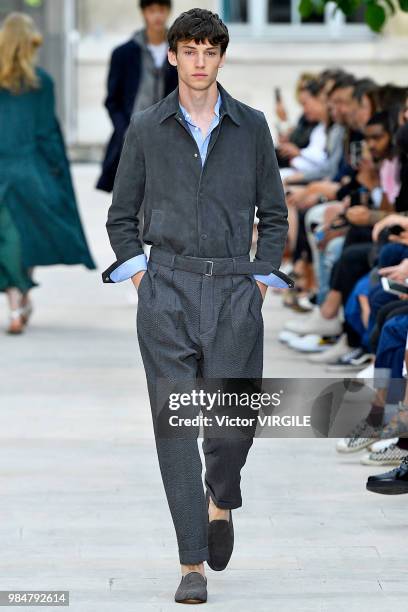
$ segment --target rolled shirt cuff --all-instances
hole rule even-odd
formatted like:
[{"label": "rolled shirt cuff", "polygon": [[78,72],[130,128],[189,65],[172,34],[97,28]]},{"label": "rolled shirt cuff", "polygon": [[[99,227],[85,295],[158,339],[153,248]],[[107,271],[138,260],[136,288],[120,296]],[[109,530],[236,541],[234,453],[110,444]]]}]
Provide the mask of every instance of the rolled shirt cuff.
[{"label": "rolled shirt cuff", "polygon": [[144,253],[136,256],[124,262],[113,270],[109,275],[111,282],[115,283],[124,281],[129,279],[133,276],[138,272],[147,269],[147,259]]},{"label": "rolled shirt cuff", "polygon": [[285,289],[288,288],[288,284],[282,279],[276,275],[272,273],[268,274],[270,275],[253,275],[255,279],[263,283],[268,286],[272,287]]}]

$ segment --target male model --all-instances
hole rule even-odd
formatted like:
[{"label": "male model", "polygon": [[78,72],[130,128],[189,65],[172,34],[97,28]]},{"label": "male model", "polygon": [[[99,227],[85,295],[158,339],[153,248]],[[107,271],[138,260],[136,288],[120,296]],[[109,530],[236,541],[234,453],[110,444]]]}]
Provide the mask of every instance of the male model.
[{"label": "male model", "polygon": [[133,112],[145,109],[166,96],[178,86],[177,71],[168,61],[167,23],[171,8],[171,0],[140,0],[140,6],[146,27],[135,33],[129,41],[115,49],[112,54],[108,78],[108,91],[105,104],[113,125],[114,131],[107,147],[101,175],[96,186],[100,190],[112,192],[115,177],[126,132]]},{"label": "male model", "polygon": [[[231,556],[234,536],[231,509],[241,507],[240,474],[253,439],[206,438],[203,443],[206,467],[204,495],[201,473],[202,468],[196,437],[167,439],[159,434],[156,395],[160,380],[179,381],[201,378],[261,378],[263,362],[263,321],[261,309],[268,283],[286,286],[275,269],[279,267],[287,233],[287,210],[272,140],[264,114],[236,100],[217,82],[218,70],[223,66],[229,38],[227,29],[217,15],[202,9],[193,9],[180,15],[169,30],[169,61],[178,69],[179,87],[163,100],[146,110],[133,115],[120,162],[106,228],[118,260],[103,273],[103,282],[117,282],[131,277],[138,291],[137,332],[149,388],[160,468],[177,536],[182,578],[174,600],[186,603],[204,602],[207,597],[204,560],[215,570],[224,570]],[[152,245],[147,268],[137,221],[138,210],[143,201],[146,212],[143,241]],[[259,231],[255,260],[250,262],[252,227],[256,205]]]}]

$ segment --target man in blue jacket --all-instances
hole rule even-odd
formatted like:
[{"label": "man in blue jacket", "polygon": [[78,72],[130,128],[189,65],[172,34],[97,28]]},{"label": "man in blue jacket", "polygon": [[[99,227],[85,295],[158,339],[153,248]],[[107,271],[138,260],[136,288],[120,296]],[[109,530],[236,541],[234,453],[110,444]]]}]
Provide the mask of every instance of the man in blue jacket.
[{"label": "man in blue jacket", "polygon": [[112,54],[108,78],[108,92],[105,104],[113,124],[114,132],[107,146],[101,175],[97,183],[97,188],[107,192],[112,192],[115,177],[126,132],[133,112],[145,109],[169,94],[177,85],[177,70],[169,64],[167,57],[168,46],[166,25],[171,9],[171,0],[140,0],[140,6],[146,26],[134,34],[130,40],[115,49]]}]

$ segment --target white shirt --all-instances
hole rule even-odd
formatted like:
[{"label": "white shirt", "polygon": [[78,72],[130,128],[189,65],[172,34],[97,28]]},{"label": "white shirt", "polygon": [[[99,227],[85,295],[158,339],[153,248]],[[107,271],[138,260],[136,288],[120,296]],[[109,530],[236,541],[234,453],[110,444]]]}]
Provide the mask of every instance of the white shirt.
[{"label": "white shirt", "polygon": [[160,68],[163,64],[167,56],[168,46],[167,42],[165,41],[159,44],[147,44],[148,48],[152,54],[156,68]]},{"label": "white shirt", "polygon": [[312,130],[308,146],[300,150],[300,155],[292,159],[290,163],[291,167],[300,172],[315,170],[324,163],[327,158],[327,153],[326,149],[327,137],[326,126],[322,123],[320,123]]}]

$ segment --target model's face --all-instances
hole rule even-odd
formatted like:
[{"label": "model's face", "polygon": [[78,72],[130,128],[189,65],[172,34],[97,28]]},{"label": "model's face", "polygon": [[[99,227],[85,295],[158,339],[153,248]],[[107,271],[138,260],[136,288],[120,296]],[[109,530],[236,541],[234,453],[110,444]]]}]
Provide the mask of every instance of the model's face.
[{"label": "model's face", "polygon": [[375,161],[380,161],[386,158],[389,152],[391,143],[390,136],[383,126],[378,124],[370,125],[365,128],[365,140],[372,158]]},{"label": "model's face", "polygon": [[166,6],[158,4],[153,4],[145,8],[143,11],[142,10],[146,26],[150,30],[160,32],[164,30],[168,19],[170,14],[170,9]]},{"label": "model's face", "polygon": [[353,88],[351,87],[342,88],[336,89],[330,97],[332,106],[336,115],[341,123],[345,123],[351,126],[352,120],[351,112],[352,108],[352,98]]},{"label": "model's face", "polygon": [[197,44],[193,39],[192,41],[186,41],[178,42],[177,47],[177,54],[169,50],[169,61],[172,65],[177,67],[179,80],[191,88],[198,91],[206,90],[216,81],[219,69],[224,65],[225,59],[225,54],[221,57],[221,50],[220,46],[213,46],[207,41]]}]

